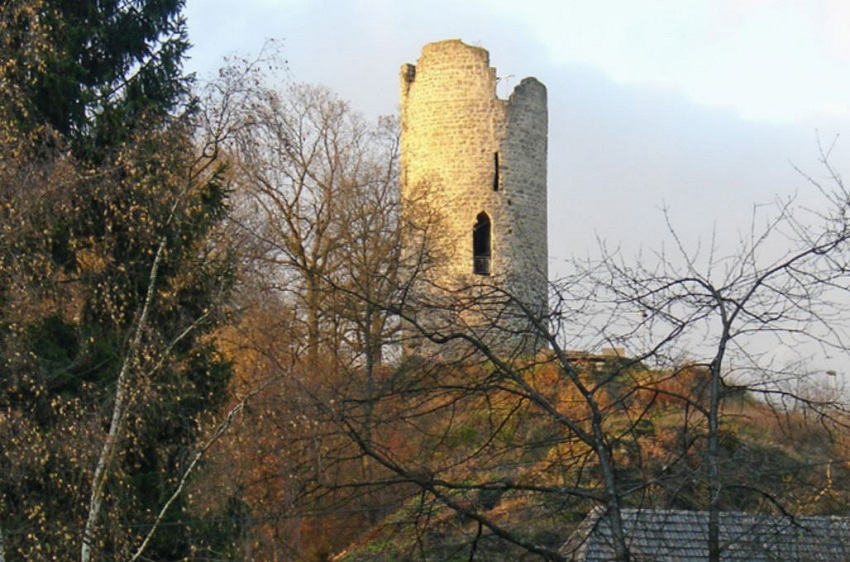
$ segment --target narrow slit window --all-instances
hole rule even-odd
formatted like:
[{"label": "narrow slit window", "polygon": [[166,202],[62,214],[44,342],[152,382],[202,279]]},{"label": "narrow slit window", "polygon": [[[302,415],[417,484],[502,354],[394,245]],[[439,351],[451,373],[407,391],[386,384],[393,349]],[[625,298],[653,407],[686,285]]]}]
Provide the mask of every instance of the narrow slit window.
[{"label": "narrow slit window", "polygon": [[493,191],[498,192],[500,187],[499,180],[499,153],[494,151],[494,162],[493,181],[492,185]]},{"label": "narrow slit window", "polygon": [[492,229],[490,218],[486,213],[482,212],[477,216],[473,231],[473,272],[478,275],[490,275],[491,271]]}]

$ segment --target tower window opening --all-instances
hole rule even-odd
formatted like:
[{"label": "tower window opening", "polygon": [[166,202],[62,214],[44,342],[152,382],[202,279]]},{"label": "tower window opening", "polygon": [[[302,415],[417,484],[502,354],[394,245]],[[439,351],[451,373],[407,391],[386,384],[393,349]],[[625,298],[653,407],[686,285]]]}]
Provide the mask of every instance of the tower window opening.
[{"label": "tower window opening", "polygon": [[473,229],[473,272],[478,275],[490,275],[491,271],[492,231],[490,218],[486,213],[482,212],[476,218],[476,222]]},{"label": "tower window opening", "polygon": [[499,153],[494,151],[494,168],[492,188],[494,192],[498,192],[500,187],[499,182]]}]

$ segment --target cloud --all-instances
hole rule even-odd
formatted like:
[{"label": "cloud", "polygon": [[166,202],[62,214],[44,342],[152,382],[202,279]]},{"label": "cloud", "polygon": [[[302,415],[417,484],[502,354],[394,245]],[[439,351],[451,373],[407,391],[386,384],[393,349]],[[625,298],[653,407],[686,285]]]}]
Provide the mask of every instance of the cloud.
[{"label": "cloud", "polygon": [[846,115],[850,98],[850,42],[845,25],[850,19],[850,4],[839,1],[704,0],[685,2],[677,0],[628,0],[601,2],[521,2],[498,0],[488,6],[526,26],[548,49],[550,61],[565,63],[577,63],[595,68],[620,84],[643,85],[680,92],[699,104],[731,109],[744,118],[778,123],[811,122],[816,116]]}]

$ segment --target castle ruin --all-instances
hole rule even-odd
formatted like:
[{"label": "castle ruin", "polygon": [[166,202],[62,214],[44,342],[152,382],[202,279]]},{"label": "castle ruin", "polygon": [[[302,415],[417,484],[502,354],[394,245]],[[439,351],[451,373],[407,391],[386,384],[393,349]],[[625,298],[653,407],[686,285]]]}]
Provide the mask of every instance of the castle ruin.
[{"label": "castle ruin", "polygon": [[416,65],[404,64],[401,70],[401,113],[402,195],[407,223],[415,225],[426,207],[434,212],[438,225],[430,241],[437,258],[425,274],[428,293],[434,297],[441,292],[454,303],[451,315],[446,313],[449,304],[439,304],[419,312],[422,325],[445,334],[459,323],[480,335],[486,331],[488,344],[498,341],[500,349],[526,353],[538,350],[541,344],[529,340],[528,314],[543,318],[547,308],[547,99],[545,86],[534,78],[523,78],[506,101],[497,97],[497,70],[489,65],[489,52],[454,39],[425,45]]}]

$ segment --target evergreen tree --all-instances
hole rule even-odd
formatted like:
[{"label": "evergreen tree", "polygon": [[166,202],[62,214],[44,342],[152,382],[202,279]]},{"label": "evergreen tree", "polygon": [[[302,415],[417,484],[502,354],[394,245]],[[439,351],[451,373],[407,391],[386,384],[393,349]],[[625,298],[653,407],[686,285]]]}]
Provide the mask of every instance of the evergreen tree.
[{"label": "evergreen tree", "polygon": [[[226,172],[216,160],[199,156],[188,94],[189,81],[179,66],[187,47],[181,0],[11,0],[0,8],[0,240],[0,560],[76,559],[84,542],[90,543],[92,559],[116,559],[136,549],[181,475],[204,418],[222,404],[230,370],[210,336],[231,277],[229,257],[209,240],[226,211]],[[164,524],[145,553],[146,559],[174,560],[188,557],[194,548],[184,527]],[[185,502],[177,501],[166,515],[174,523],[184,516]],[[96,503],[93,491],[102,480],[104,491]],[[107,447],[113,428],[116,435],[114,450]]]},{"label": "evergreen tree", "polygon": [[[71,140],[76,156],[103,157],[103,152],[112,149],[148,119],[162,117],[176,110],[186,101],[191,79],[183,74],[181,64],[188,47],[185,20],[181,14],[184,0],[11,0],[4,10],[16,19],[3,31],[9,34],[5,76],[26,100],[26,120],[37,125],[48,124],[65,138]],[[42,48],[32,53],[34,41],[40,39]]]}]

